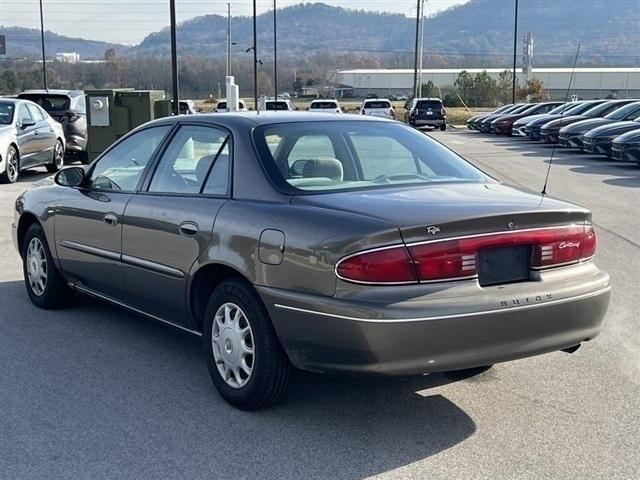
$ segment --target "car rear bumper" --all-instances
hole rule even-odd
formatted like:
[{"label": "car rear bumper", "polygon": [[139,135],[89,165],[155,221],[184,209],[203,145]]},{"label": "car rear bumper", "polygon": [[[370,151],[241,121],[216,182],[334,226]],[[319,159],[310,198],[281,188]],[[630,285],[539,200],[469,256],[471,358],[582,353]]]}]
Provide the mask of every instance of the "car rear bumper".
[{"label": "car rear bumper", "polygon": [[[577,281],[529,282],[485,288],[470,297],[430,299],[430,295],[397,301],[369,302],[316,296],[262,287],[258,289],[269,311],[276,331],[289,358],[296,367],[308,370],[403,375],[476,367],[573,347],[598,335],[609,302],[610,288],[607,274],[585,264],[574,267],[591,273]],[[469,282],[455,282],[466,286],[453,286],[450,290],[469,288]],[[561,281],[563,273],[547,272]]]},{"label": "car rear bumper", "polygon": [[445,124],[445,119],[432,119],[427,118],[423,119],[410,119],[409,124],[414,127],[439,127]]}]

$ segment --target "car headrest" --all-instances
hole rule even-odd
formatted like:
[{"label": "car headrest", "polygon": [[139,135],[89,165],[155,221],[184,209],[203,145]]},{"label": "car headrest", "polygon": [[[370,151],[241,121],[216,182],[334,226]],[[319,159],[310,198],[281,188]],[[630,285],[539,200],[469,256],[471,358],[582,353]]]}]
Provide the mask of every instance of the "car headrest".
[{"label": "car headrest", "polygon": [[[216,154],[212,154],[201,157],[196,166],[195,172],[197,181],[201,184],[205,181],[205,178],[213,161],[216,157]],[[229,155],[224,154],[220,154],[217,161],[225,160],[223,159]]]},{"label": "car headrest", "polygon": [[302,175],[304,178],[317,177],[322,177],[331,179],[333,181],[343,181],[343,167],[341,162],[334,158],[318,158],[308,160],[304,165]]}]

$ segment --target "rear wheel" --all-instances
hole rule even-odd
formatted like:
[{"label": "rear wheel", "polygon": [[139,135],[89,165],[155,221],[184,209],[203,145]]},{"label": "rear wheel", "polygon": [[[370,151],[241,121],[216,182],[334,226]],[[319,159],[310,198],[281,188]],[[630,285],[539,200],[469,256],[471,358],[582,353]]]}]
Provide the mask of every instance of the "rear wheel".
[{"label": "rear wheel", "polygon": [[215,290],[211,297],[206,311],[203,335],[203,345],[206,362],[215,387],[223,398],[232,405],[243,410],[256,410],[265,408],[277,402],[285,393],[289,378],[291,367],[288,359],[279,342],[265,308],[257,294],[250,285],[239,279],[231,279],[221,283]]},{"label": "rear wheel", "polygon": [[9,146],[7,153],[6,159],[5,170],[0,176],[0,180],[4,183],[14,183],[18,180],[19,174],[19,155],[17,151],[14,146]]},{"label": "rear wheel", "polygon": [[64,307],[70,304],[74,296],[74,291],[68,285],[56,267],[50,252],[42,227],[34,222],[27,230],[22,247],[23,271],[27,290],[32,303],[41,308],[48,309],[55,309]]},{"label": "rear wheel", "polygon": [[46,165],[46,168],[49,173],[53,173],[59,171],[63,167],[64,161],[64,148],[62,142],[59,140],[57,140],[53,151],[52,162]]}]

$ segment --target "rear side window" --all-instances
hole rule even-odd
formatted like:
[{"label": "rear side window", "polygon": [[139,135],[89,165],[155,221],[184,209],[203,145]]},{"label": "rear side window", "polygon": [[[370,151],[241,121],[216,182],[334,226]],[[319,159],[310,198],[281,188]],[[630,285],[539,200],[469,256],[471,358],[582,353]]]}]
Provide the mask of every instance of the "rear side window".
[{"label": "rear side window", "polygon": [[37,106],[33,105],[27,105],[27,107],[30,113],[32,118],[36,121],[41,121],[45,118],[44,117],[41,112],[41,111]]},{"label": "rear side window", "polygon": [[134,191],[148,163],[172,126],[159,126],[142,130],[133,134],[119,143],[98,160],[91,174],[90,184],[92,188],[99,190],[126,191]]},{"label": "rear side window", "polygon": [[163,155],[154,174],[149,188],[149,192],[191,194],[206,193],[223,195],[227,193],[228,181],[229,151],[228,146],[229,136],[227,132],[218,128],[192,125],[188,125],[180,128]]},{"label": "rear side window", "polygon": [[69,110],[71,105],[71,98],[66,95],[35,94],[23,94],[18,97],[20,98],[30,100],[40,106],[49,113]]},{"label": "rear side window", "polygon": [[387,108],[385,109],[391,108],[391,104],[387,101],[366,101],[364,107],[366,109],[382,109]]}]

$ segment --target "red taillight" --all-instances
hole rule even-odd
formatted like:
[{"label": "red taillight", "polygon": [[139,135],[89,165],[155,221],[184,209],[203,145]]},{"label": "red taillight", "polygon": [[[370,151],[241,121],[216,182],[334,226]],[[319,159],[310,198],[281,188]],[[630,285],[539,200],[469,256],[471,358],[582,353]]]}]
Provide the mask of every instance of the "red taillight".
[{"label": "red taillight", "polygon": [[338,263],[336,270],[339,277],[351,281],[365,283],[417,283],[417,278],[412,260],[407,250],[404,246],[401,246],[366,252],[348,257]]},{"label": "red taillight", "polygon": [[361,283],[412,283],[473,278],[477,276],[478,251],[503,247],[527,246],[531,248],[530,268],[541,269],[578,262],[593,257],[596,249],[596,235],[592,225],[575,225],[566,227],[547,228],[477,235],[454,239],[426,242],[365,252],[347,257],[338,263],[336,271],[340,278]]}]

